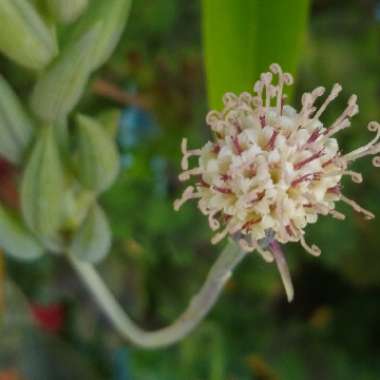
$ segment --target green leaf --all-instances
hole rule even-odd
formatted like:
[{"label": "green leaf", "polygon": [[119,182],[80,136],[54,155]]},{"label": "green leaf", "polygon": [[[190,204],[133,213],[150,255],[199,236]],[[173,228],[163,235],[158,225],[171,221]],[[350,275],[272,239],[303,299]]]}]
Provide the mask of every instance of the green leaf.
[{"label": "green leaf", "polygon": [[270,64],[275,62],[280,64],[284,70],[294,73],[296,68],[305,34],[309,5],[309,0],[264,1],[260,0],[202,0],[203,22],[203,42],[205,53],[205,62],[209,100],[211,108],[221,108],[223,94],[227,92],[234,92],[238,93],[251,90],[254,83],[259,77],[260,73],[267,70]]},{"label": "green leaf", "polygon": [[31,69],[42,70],[54,57],[58,51],[56,39],[33,6],[28,0],[0,0],[0,51],[19,64]]},{"label": "green leaf", "polygon": [[94,50],[98,43],[99,37],[99,33],[102,29],[101,24],[99,23],[92,28],[71,44],[68,45],[59,57],[46,72],[44,72],[36,84],[31,99],[31,107],[36,114],[43,120],[48,122],[59,121],[65,118],[77,104],[83,93],[92,70],[93,64]]},{"label": "green leaf", "polygon": [[0,74],[0,154],[2,155],[11,162],[16,164],[20,163],[27,148],[32,138],[33,132],[33,127],[18,98],[12,89]]},{"label": "green leaf", "polygon": [[74,237],[70,248],[69,253],[78,259],[94,263],[103,259],[109,251],[111,244],[111,233],[109,224],[106,215],[99,205],[95,204],[89,211],[81,226]]},{"label": "green leaf", "polygon": [[63,23],[70,23],[76,20],[86,9],[88,5],[88,0],[47,0],[47,5],[55,19]]},{"label": "green leaf", "polygon": [[120,166],[119,161],[119,157],[116,145],[114,141],[104,129],[102,125],[95,120],[83,115],[77,116],[78,136],[78,172],[80,182],[89,189],[99,192],[104,191],[112,185],[118,175]]},{"label": "green leaf", "polygon": [[74,41],[87,30],[100,22],[102,23],[102,29],[98,39],[92,59],[93,69],[95,70],[103,64],[109,59],[119,40],[126,24],[130,11],[132,0],[93,0],[88,10],[80,19],[69,37],[68,36],[69,41]]},{"label": "green leaf", "polygon": [[29,228],[41,237],[52,237],[57,231],[62,223],[63,207],[63,198],[65,183],[64,171],[60,160],[58,148],[55,141],[53,128],[45,126],[42,131],[35,145],[30,158],[23,175],[21,186],[21,203],[24,219]]},{"label": "green leaf", "polygon": [[41,256],[44,252],[43,247],[26,228],[17,217],[0,205],[0,246],[4,249],[6,254],[22,260],[33,260]]}]

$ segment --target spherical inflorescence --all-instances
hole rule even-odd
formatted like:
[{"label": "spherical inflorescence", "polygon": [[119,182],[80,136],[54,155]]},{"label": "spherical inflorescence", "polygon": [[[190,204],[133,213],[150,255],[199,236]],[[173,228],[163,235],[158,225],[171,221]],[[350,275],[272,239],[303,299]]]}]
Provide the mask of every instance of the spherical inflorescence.
[{"label": "spherical inflorescence", "polygon": [[[348,169],[351,162],[366,155],[373,155],[380,152],[380,125],[372,121],[368,126],[369,130],[376,133],[376,137],[368,144],[344,155],[334,135],[341,130],[350,126],[350,118],[358,112],[357,98],[354,94],[349,98],[347,107],[331,126],[325,127],[320,119],[328,104],[337,97],[342,87],[336,83],[327,97],[318,108],[314,104],[326,91],[322,86],[302,96],[302,109],[298,111],[285,103],[284,86],[293,84],[291,74],[283,73],[278,63],[270,66],[271,72],[263,73],[254,86],[254,95],[246,92],[239,95],[228,93],[224,96],[224,108],[221,112],[211,111],[207,116],[207,122],[215,136],[215,141],[209,142],[201,149],[188,150],[186,138],[182,143],[182,172],[178,178],[183,181],[195,178],[194,184],[186,188],[181,198],[175,202],[175,209],[179,209],[184,202],[190,199],[197,199],[201,212],[208,216],[210,228],[216,232],[211,242],[216,243],[228,235],[237,238],[242,249],[249,251],[258,250],[267,261],[273,261],[273,254],[266,244],[260,244],[269,237],[278,243],[300,242],[307,251],[314,255],[320,255],[320,248],[306,244],[304,230],[307,224],[316,222],[319,215],[329,215],[343,220],[345,215],[335,210],[335,203],[342,200],[369,219],[374,216],[341,193],[342,176],[349,175],[355,183],[363,181],[361,174]],[[193,156],[198,156],[198,166],[189,170],[189,159]],[[373,163],[378,166],[379,158],[375,156]],[[275,85],[272,80],[275,74],[278,78]]]}]

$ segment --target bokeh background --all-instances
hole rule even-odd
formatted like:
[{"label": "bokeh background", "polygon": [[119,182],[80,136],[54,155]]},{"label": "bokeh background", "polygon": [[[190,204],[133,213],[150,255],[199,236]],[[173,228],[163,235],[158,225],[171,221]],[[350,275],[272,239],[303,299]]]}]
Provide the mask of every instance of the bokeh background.
[{"label": "bokeh background", "polygon": [[[254,253],[238,268],[217,305],[205,321],[192,335],[176,346],[156,351],[146,351],[129,346],[117,336],[63,258],[51,254],[31,264],[21,263],[2,255],[0,281],[2,320],[0,335],[0,380],[114,379],[119,380],[264,380],[345,379],[376,380],[380,378],[380,219],[369,222],[340,204],[339,209],[348,215],[344,222],[322,217],[318,223],[307,228],[308,240],[318,244],[323,252],[320,258],[311,257],[294,244],[285,247],[293,276],[296,295],[293,303],[288,305],[276,267],[265,263]],[[134,2],[127,27],[117,51],[109,62],[94,75],[79,108],[100,118],[117,139],[122,157],[122,172],[116,184],[100,200],[110,216],[114,237],[112,253],[99,267],[99,271],[123,305],[140,324],[150,329],[165,325],[177,316],[200,285],[220,248],[211,246],[208,223],[193,204],[187,204],[180,213],[173,212],[172,203],[184,187],[178,181],[181,137],[188,136],[192,147],[202,145],[210,136],[204,120],[208,107],[201,35],[201,14],[199,1],[175,0],[146,0]],[[320,85],[331,87],[336,81],[343,85],[344,91],[329,109],[324,120],[328,121],[339,115],[351,93],[358,94],[360,114],[353,119],[353,127],[340,134],[344,149],[349,150],[366,142],[371,136],[366,127],[369,120],[380,120],[380,2],[373,0],[314,0],[311,5],[305,41],[301,49],[293,101],[297,105],[303,92]],[[365,181],[361,186],[345,181],[345,192],[380,217],[380,172],[372,167],[369,158],[355,164],[355,169],[364,173]],[[32,77],[0,57],[0,70],[21,95],[29,91]],[[6,162],[0,161],[1,197],[12,201],[12,169]],[[225,50],[224,60],[229,60],[229,51]]]}]

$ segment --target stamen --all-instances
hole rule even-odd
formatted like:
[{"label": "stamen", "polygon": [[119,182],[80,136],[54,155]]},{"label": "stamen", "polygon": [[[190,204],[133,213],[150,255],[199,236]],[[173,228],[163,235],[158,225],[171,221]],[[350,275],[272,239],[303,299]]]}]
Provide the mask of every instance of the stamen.
[{"label": "stamen", "polygon": [[277,96],[276,109],[278,114],[279,114],[283,113],[281,112],[282,106],[281,107],[282,102],[283,86],[284,82],[284,78],[283,73],[281,68],[277,63],[270,65],[270,69],[273,73],[278,75]]},{"label": "stamen", "polygon": [[178,178],[179,178],[180,181],[186,181],[190,179],[190,176],[194,176],[199,175],[203,173],[203,169],[201,167],[197,167],[192,169],[191,169],[184,172],[180,174]]},{"label": "stamen", "polygon": [[266,120],[265,115],[263,115],[259,117],[262,129],[263,128],[266,126]]},{"label": "stamen", "polygon": [[284,81],[284,85],[285,83],[288,87],[289,86],[293,85],[294,81],[293,76],[289,73],[284,73],[283,75]]},{"label": "stamen", "polygon": [[201,177],[199,181],[199,183],[197,183],[197,185],[202,187],[209,188],[210,188],[210,185]]},{"label": "stamen", "polygon": [[315,153],[310,157],[306,159],[296,163],[293,166],[295,170],[298,170],[307,164],[319,158],[324,155],[324,148],[321,149],[321,150]]},{"label": "stamen", "polygon": [[228,127],[227,123],[223,120],[220,120],[211,125],[211,129],[216,135],[218,139],[223,139],[228,128]]},{"label": "stamen", "polygon": [[338,195],[342,194],[341,193],[341,185],[339,184],[333,187],[328,188],[327,191],[328,193],[332,193]]},{"label": "stamen", "polygon": [[303,248],[309,253],[314,256],[320,256],[321,252],[320,248],[319,247],[315,245],[309,246],[306,242],[302,232],[301,231],[299,238],[300,236],[300,241]]},{"label": "stamen", "polygon": [[344,214],[333,209],[332,208],[329,212],[329,214],[333,217],[338,220],[345,220],[346,216],[345,214],[344,216]]},{"label": "stamen", "polygon": [[[380,138],[380,124],[376,122],[370,122],[368,125],[368,129],[372,132],[376,132],[376,136],[367,144],[349,153],[345,154],[342,158],[348,161],[352,161],[369,154],[375,154],[378,147],[380,149],[376,144]],[[372,150],[370,149],[373,148]]]},{"label": "stamen", "polygon": [[247,222],[242,226],[242,230],[246,230],[244,231],[249,232],[252,228],[252,226],[261,222],[262,221],[262,217],[258,217],[260,218],[250,220]]},{"label": "stamen", "polygon": [[240,155],[243,151],[243,149],[241,145],[240,144],[239,140],[237,136],[236,136],[232,137],[232,139],[233,145],[238,155]]},{"label": "stamen", "polygon": [[338,96],[342,89],[343,88],[339,85],[341,84],[335,83],[330,93],[324,102],[320,107],[316,114],[314,115],[313,120],[315,120],[319,119],[329,104]]},{"label": "stamen", "polygon": [[333,157],[332,159],[331,159],[327,161],[322,164],[322,168],[324,168],[329,165],[333,163],[334,159]]},{"label": "stamen", "polygon": [[313,105],[313,98],[311,94],[309,93],[304,93],[301,98],[302,108],[300,112],[300,122],[301,126],[304,122],[304,119],[307,119],[311,112],[310,111]]},{"label": "stamen", "polygon": [[350,127],[351,123],[349,120],[350,119],[345,119],[339,124],[328,129],[322,141],[323,143],[329,138],[342,130],[347,128]]},{"label": "stamen", "polygon": [[345,203],[349,205],[357,212],[363,214],[366,220],[370,220],[374,218],[375,216],[373,213],[363,208],[354,201],[348,198],[341,194],[341,200]]},{"label": "stamen", "polygon": [[340,176],[347,175],[351,177],[351,179],[354,183],[358,183],[358,184],[363,182],[363,177],[361,173],[349,170],[341,170],[330,172],[324,175],[325,178],[330,177]]},{"label": "stamen", "polygon": [[284,95],[283,95],[281,100],[280,115],[283,115],[283,112],[285,104],[286,98],[288,96]]},{"label": "stamen", "polygon": [[293,238],[294,234],[290,225],[286,225],[285,228],[286,231],[291,238],[292,236]]},{"label": "stamen", "polygon": [[262,98],[258,96],[252,98],[252,105],[258,109],[260,111],[262,111],[263,103]]},{"label": "stamen", "polygon": [[313,99],[313,103],[318,97],[321,97],[325,92],[325,88],[322,86],[320,86],[316,88],[312,91],[311,95]]},{"label": "stamen", "polygon": [[271,151],[272,150],[274,149],[275,142],[277,137],[279,133],[279,131],[275,130],[274,130],[272,135],[266,146],[266,149]]},{"label": "stamen", "polygon": [[265,107],[267,111],[270,106],[271,96],[271,87],[272,77],[273,79],[272,73],[268,72],[266,73],[261,74],[261,79],[263,82],[265,89]]},{"label": "stamen", "polygon": [[376,167],[380,167],[380,157],[378,156],[377,156],[373,158],[372,161],[373,165]]},{"label": "stamen", "polygon": [[239,103],[243,105],[250,105],[250,104],[252,101],[252,95],[248,92],[242,92],[239,96]]},{"label": "stamen", "polygon": [[211,243],[214,245],[218,243],[226,237],[229,231],[229,226],[227,226],[224,230],[214,235],[211,240]]},{"label": "stamen", "polygon": [[213,110],[211,111],[209,111],[206,117],[206,123],[210,126],[212,126],[218,122],[221,121],[222,117],[220,112]]},{"label": "stamen", "polygon": [[353,171],[347,170],[342,173],[343,175],[347,175],[351,176],[351,180],[355,183],[359,184],[363,182],[363,177],[361,173]]},{"label": "stamen", "polygon": [[295,223],[291,220],[290,220],[288,225],[285,226],[285,230],[288,235],[290,241],[298,241],[299,238],[298,237],[297,231],[295,231],[294,224]]},{"label": "stamen", "polygon": [[262,100],[262,94],[264,86],[264,82],[261,76],[261,79],[255,82],[254,86],[253,87],[254,91],[257,93],[257,97],[261,100]]},{"label": "stamen", "polygon": [[332,125],[329,129],[334,129],[338,126],[347,118],[353,117],[354,115],[358,113],[359,109],[357,103],[357,96],[354,94],[349,98],[347,107],[343,112]]},{"label": "stamen", "polygon": [[329,214],[330,209],[325,205],[320,203],[315,203],[314,206],[315,210],[320,214],[325,215]]},{"label": "stamen", "polygon": [[321,134],[321,130],[319,129],[315,129],[317,130],[314,130],[312,134],[310,136],[306,143],[306,144],[310,144],[314,142],[319,138]]},{"label": "stamen", "polygon": [[181,198],[174,201],[174,210],[177,211],[180,209],[185,202],[191,199],[197,198],[201,197],[199,193],[194,193],[194,187],[192,186],[188,186],[183,193]]},{"label": "stamen", "polygon": [[304,181],[308,181],[319,180],[320,178],[321,173],[319,172],[315,173],[312,173],[306,174],[292,181],[291,186],[292,187],[294,187],[300,183]]},{"label": "stamen", "polygon": [[213,189],[223,194],[231,194],[233,193],[231,189],[227,188],[223,188],[213,185],[215,186],[212,186]]},{"label": "stamen", "polygon": [[309,118],[309,116],[315,112],[316,108],[314,107],[313,106],[316,99],[320,96],[322,96],[325,90],[323,87],[319,87],[315,89],[310,93],[304,93],[301,99],[302,104],[302,108],[300,112],[300,124],[303,125],[305,121]]},{"label": "stamen", "polygon": [[218,209],[217,211],[211,212],[208,217],[209,225],[211,229],[215,231],[216,230],[220,228],[220,224],[218,220],[216,218],[215,220],[215,215],[216,215],[220,212]]},{"label": "stamen", "polygon": [[230,108],[235,107],[238,103],[238,99],[237,95],[231,92],[228,92],[224,94],[223,98],[223,102],[225,106],[225,107]]},{"label": "stamen", "polygon": [[264,190],[260,192],[258,192],[254,194],[255,196],[252,200],[248,200],[248,203],[252,204],[261,200],[264,198],[266,191]]},{"label": "stamen", "polygon": [[188,160],[189,158],[193,156],[197,156],[201,155],[201,149],[187,150],[187,139],[185,138],[184,137],[181,144],[181,148],[183,155],[183,157],[181,162],[181,166],[183,170],[188,170],[189,165]]}]

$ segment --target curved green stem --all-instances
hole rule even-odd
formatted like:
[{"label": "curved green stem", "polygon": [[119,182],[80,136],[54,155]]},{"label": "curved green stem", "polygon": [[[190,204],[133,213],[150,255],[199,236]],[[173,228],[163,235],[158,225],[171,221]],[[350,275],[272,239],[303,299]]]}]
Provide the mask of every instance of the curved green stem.
[{"label": "curved green stem", "polygon": [[176,343],[190,333],[202,320],[207,314],[216,302],[225,284],[230,277],[234,269],[247,254],[241,251],[232,240],[225,248],[219,256],[209,272],[205,282],[198,293],[193,297],[188,307],[173,324],[155,331],[146,331],[142,329],[127,315],[106,286],[92,265],[78,260],[69,255],[69,260],[100,306],[118,333],[130,342],[138,346],[146,348],[157,348],[170,345]]}]

